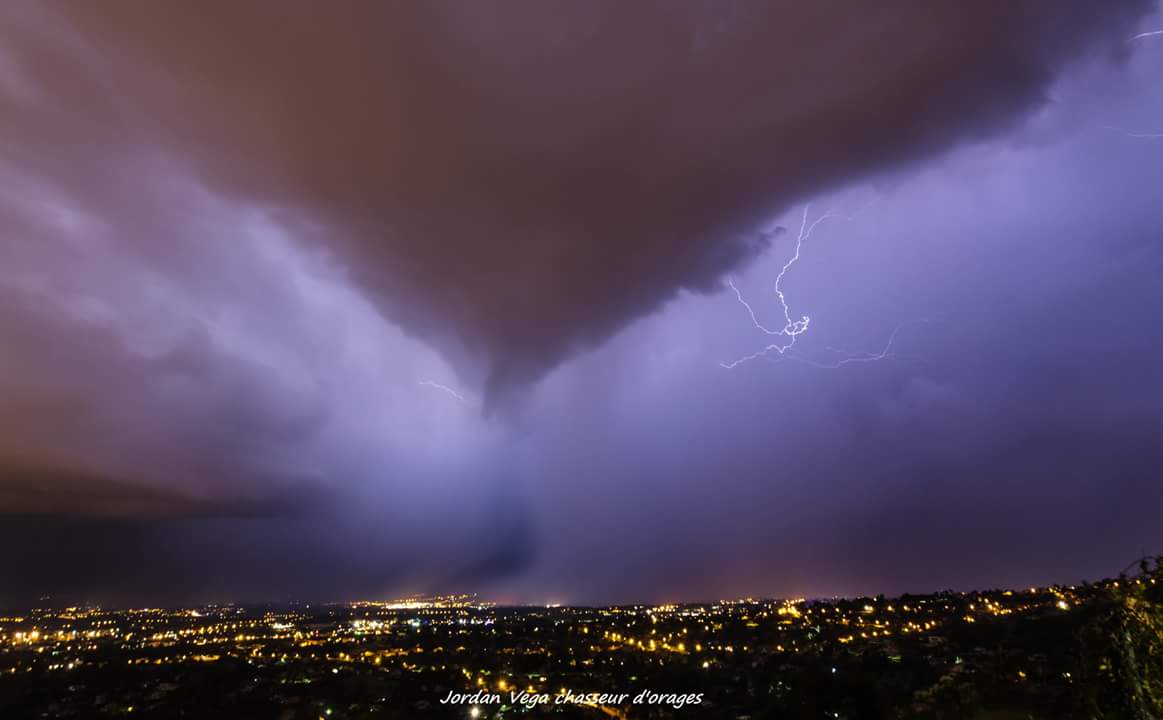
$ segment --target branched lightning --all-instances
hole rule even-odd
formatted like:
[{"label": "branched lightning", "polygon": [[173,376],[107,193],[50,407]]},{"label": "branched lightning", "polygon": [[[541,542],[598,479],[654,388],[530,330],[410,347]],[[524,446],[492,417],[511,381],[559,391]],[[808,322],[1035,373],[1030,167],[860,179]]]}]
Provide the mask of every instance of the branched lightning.
[{"label": "branched lightning", "polygon": [[898,325],[889,336],[883,348],[878,352],[869,352],[865,351],[853,353],[830,346],[823,348],[823,351],[839,355],[840,359],[830,363],[821,362],[793,356],[789,358],[823,369],[835,369],[851,363],[870,362],[882,360],[893,356],[891,352],[897,336],[902,326]]},{"label": "branched lightning", "polygon": [[[840,356],[839,360],[830,363],[817,361],[797,356],[787,355],[780,359],[792,360],[823,369],[835,369],[853,363],[870,362],[884,360],[890,358],[911,357],[892,352],[897,336],[904,327],[914,324],[932,322],[929,320],[919,319],[897,325],[889,336],[885,345],[879,352],[852,352],[829,346],[823,348],[821,352],[827,352]],[[912,357],[916,360],[920,359]]]},{"label": "branched lightning", "polygon": [[809,239],[816,227],[825,220],[836,217],[849,217],[828,211],[809,223],[810,203],[804,209],[792,256],[784,263],[775,279],[774,291],[783,314],[784,324],[782,328],[774,329],[767,327],[758,320],[753,308],[730,278],[727,284],[734,292],[738,302],[745,308],[754,327],[766,335],[780,337],[784,340],[768,344],[762,349],[729,362],[719,362],[720,366],[726,369],[732,369],[745,362],[760,359],[770,359],[774,352],[777,361],[792,360],[824,369],[835,369],[851,363],[880,361],[893,356],[892,349],[902,325],[898,325],[890,335],[884,347],[878,352],[863,352],[851,353],[832,347],[826,347],[823,351],[842,356],[834,362],[821,362],[788,353],[795,345],[798,338],[808,330],[811,320],[810,316],[804,315],[794,321],[782,287],[783,280],[790,269],[800,258],[804,242]]},{"label": "branched lightning", "polygon": [[793,320],[782,287],[783,280],[789,270],[800,258],[803,244],[819,224],[826,219],[839,216],[828,211],[809,224],[808,220],[810,209],[809,203],[804,208],[799,231],[792,256],[784,264],[775,278],[774,291],[780,304],[785,322],[784,326],[777,330],[771,329],[759,322],[752,307],[743,297],[739,289],[734,285],[733,280],[728,279],[728,284],[735,293],[737,300],[747,311],[754,326],[766,335],[787,338],[784,343],[777,342],[769,344],[761,350],[731,362],[721,362],[720,366],[730,370],[744,362],[761,358],[773,352],[783,355],[795,345],[796,339],[806,331],[810,324],[810,316],[804,315],[798,320]]},{"label": "branched lightning", "polygon": [[448,386],[429,380],[419,381],[418,385],[432,387],[442,391],[459,401],[463,403],[467,402],[466,398]]}]

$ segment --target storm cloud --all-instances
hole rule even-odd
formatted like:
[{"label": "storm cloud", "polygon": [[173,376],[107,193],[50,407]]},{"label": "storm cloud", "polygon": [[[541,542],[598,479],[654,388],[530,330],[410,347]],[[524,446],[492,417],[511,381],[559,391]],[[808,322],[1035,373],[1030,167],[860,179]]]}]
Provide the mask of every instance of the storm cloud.
[{"label": "storm cloud", "polygon": [[[14,3],[0,8],[0,554],[9,581],[0,600],[57,592],[79,599],[324,599],[446,589],[495,591],[500,599],[579,602],[696,599],[725,594],[923,589],[946,584],[1075,579],[1156,540],[1158,395],[1159,217],[1150,133],[1163,119],[1163,102],[1150,91],[1163,54],[1130,40],[1154,6],[1149,0],[976,2],[522,2],[165,4],[128,0],[114,4]],[[851,215],[822,224],[784,286],[794,310],[814,318],[794,356],[720,368],[766,343],[722,282],[731,273],[764,319],[789,238],[769,228],[795,221],[807,201]],[[895,338],[887,360],[830,371],[811,365],[839,348],[876,350]]]},{"label": "storm cloud", "polygon": [[[924,158],[964,140],[997,134],[1038,104],[1065,63],[1091,51],[1117,57],[1133,24],[1149,7],[1147,0],[1112,3],[1090,0],[977,3],[915,1],[876,5],[856,2],[608,3],[508,2],[497,5],[354,3],[334,13],[313,4],[246,2],[212,7],[125,1],[114,8],[72,4],[16,6],[7,10],[6,156],[18,158],[22,172],[66,183],[109,223],[133,222],[136,212],[106,187],[148,182],[141,156],[188,171],[216,194],[299,215],[321,226],[316,239],[370,292],[386,316],[452,356],[465,377],[484,383],[490,400],[539,377],[581,348],[592,347],[684,289],[709,290],[765,246],[753,231],[771,216],[825,188]],[[168,227],[154,223],[136,252],[157,253]]]}]

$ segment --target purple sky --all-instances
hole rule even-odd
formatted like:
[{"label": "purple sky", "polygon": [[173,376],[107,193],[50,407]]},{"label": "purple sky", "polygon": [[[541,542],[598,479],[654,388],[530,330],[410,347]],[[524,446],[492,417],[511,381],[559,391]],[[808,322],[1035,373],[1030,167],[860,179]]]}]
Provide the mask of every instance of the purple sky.
[{"label": "purple sky", "polygon": [[[341,8],[253,1],[183,8],[128,0],[115,6],[22,2],[0,6],[0,560],[0,604],[46,595],[111,602],[356,598],[463,589],[508,601],[588,603],[917,591],[1081,580],[1115,573],[1142,552],[1163,550],[1163,86],[1163,34],[1163,14],[1149,1],[1029,0],[1022,2],[674,2],[350,3]],[[775,287],[809,203],[812,218],[828,211],[781,282],[792,318],[812,317],[792,350],[724,368],[770,343],[726,284],[730,277],[767,327],[784,325]]]}]

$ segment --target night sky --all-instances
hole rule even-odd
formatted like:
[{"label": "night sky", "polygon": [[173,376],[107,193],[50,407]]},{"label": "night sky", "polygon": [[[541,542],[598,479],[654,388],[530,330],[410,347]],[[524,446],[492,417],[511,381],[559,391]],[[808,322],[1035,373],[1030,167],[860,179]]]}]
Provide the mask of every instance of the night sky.
[{"label": "night sky", "polygon": [[[1163,40],[1163,15],[1152,0],[896,0],[408,3],[10,2],[0,5],[0,605],[54,599],[138,604],[244,600],[340,600],[468,590],[505,602],[601,603],[917,591],[1079,581],[1113,574],[1144,552],[1163,552]],[[785,326],[774,282],[793,255],[805,209],[818,223],[780,282],[792,321],[811,316],[793,347],[724,368],[787,337],[764,335],[727,283],[733,282],[765,328]]]}]

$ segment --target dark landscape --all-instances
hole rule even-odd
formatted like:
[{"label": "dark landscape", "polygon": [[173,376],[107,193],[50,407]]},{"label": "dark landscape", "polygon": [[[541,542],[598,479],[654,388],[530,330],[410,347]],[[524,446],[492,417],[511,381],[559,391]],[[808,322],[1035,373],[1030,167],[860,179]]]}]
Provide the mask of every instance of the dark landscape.
[{"label": "dark landscape", "polygon": [[6,718],[193,717],[299,719],[388,718],[843,718],[1017,719],[1022,718],[1155,718],[1163,709],[1163,566],[1158,559],[1137,564],[1135,572],[1099,582],[1068,586],[844,599],[735,600],[706,604],[601,607],[497,607],[469,595],[341,604],[116,610],[80,607],[9,612],[0,618],[0,716]]}]

